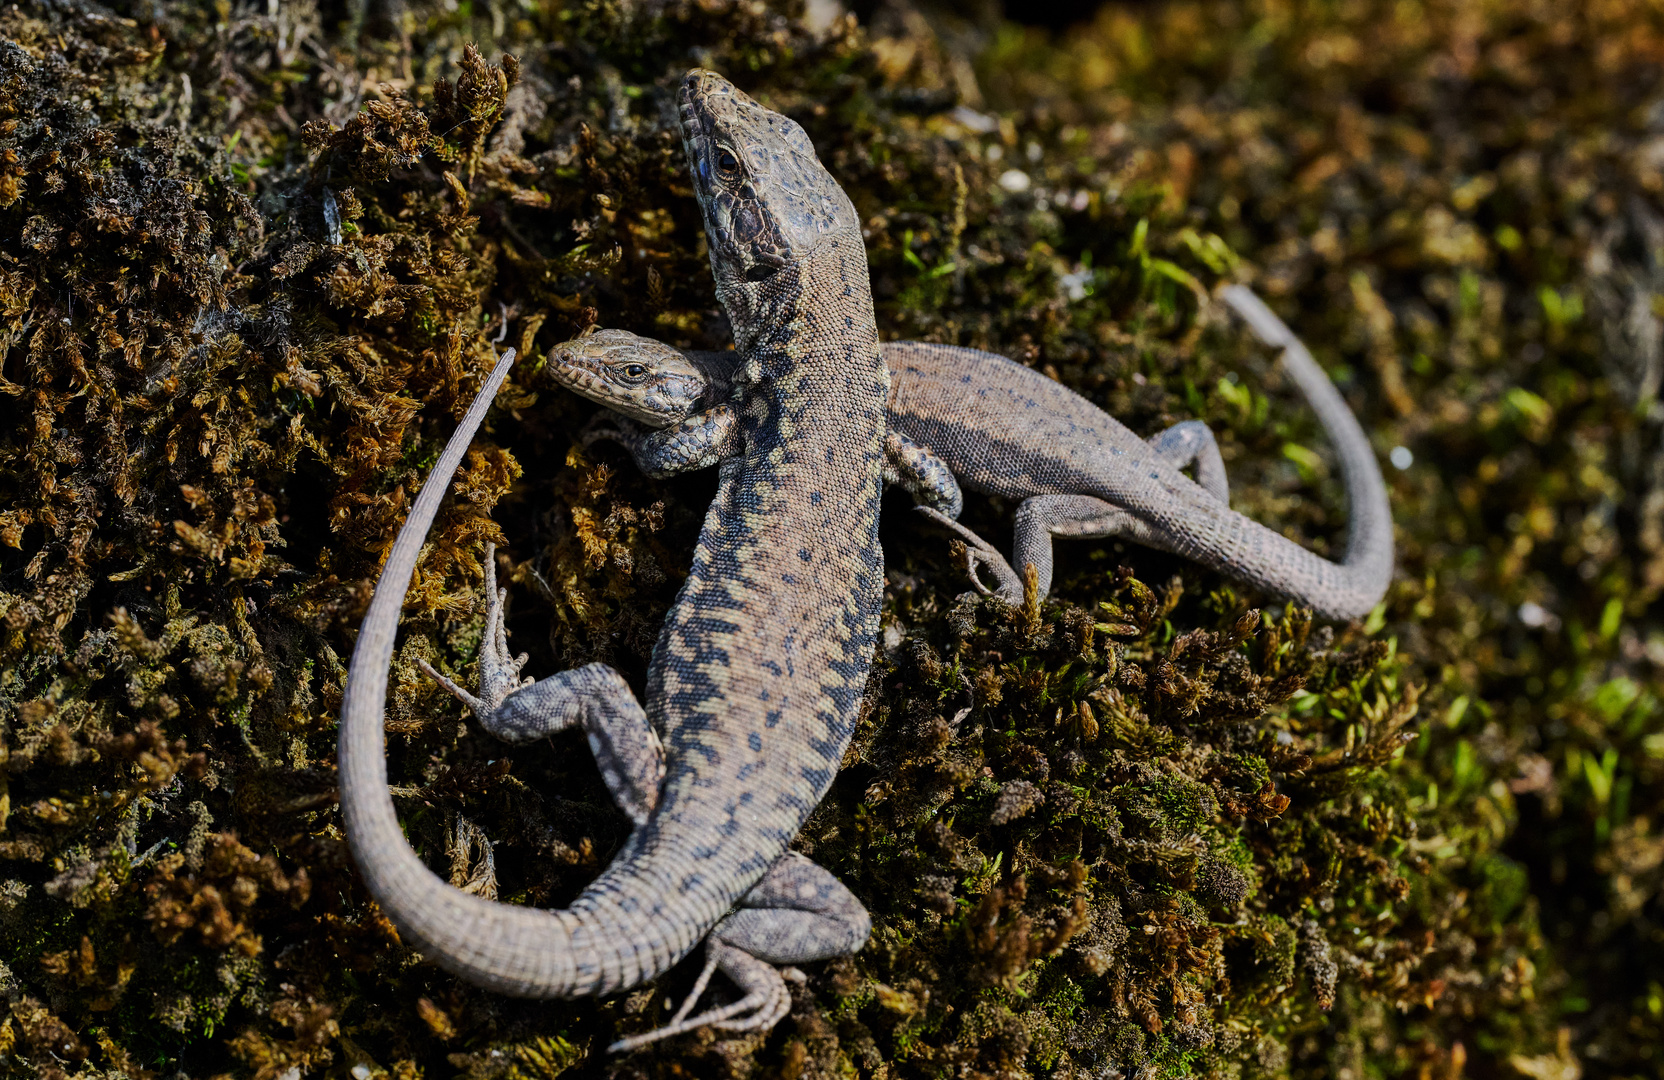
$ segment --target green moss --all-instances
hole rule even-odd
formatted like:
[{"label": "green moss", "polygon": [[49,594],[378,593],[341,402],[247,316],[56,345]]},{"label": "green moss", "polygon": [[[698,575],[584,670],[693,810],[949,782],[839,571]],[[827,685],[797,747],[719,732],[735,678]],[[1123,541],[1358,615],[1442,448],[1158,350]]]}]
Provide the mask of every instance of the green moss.
[{"label": "green moss", "polygon": [[[1659,1041],[1660,662],[1664,543],[1656,400],[1654,61],[1664,28],[1648,6],[1201,0],[1105,11],[1067,36],[880,12],[870,27],[812,35],[788,12],[747,5],[350,5],[347,11],[181,4],[109,12],[72,3],[0,12],[0,226],[17,241],[0,254],[0,1071],[20,1075],[375,1075],[1198,1076],[1647,1074]],[[418,657],[467,675],[482,627],[474,610],[483,540],[500,543],[516,641],[540,673],[599,659],[640,677],[713,486],[708,476],[656,482],[572,439],[592,411],[541,376],[543,351],[595,321],[702,348],[726,345],[667,103],[691,56],[802,121],[865,220],[882,333],[990,348],[1041,367],[1143,432],[1199,416],[1221,436],[1237,507],[1326,553],[1340,550],[1345,500],[1314,425],[1255,347],[1202,303],[1221,278],[1249,278],[1312,345],[1378,444],[1416,458],[1391,474],[1401,572],[1384,606],[1361,627],[1322,628],[1157,552],[1063,544],[1054,602],[1013,613],[969,598],[943,537],[888,514],[889,613],[865,714],[833,791],[799,842],[870,905],[875,934],[859,956],[813,966],[788,1021],[766,1037],[680,1039],[609,1065],[603,1044],[662,1019],[692,972],[605,1002],[520,1003],[480,992],[416,960],[353,877],[334,805],[334,719],[357,618],[407,501],[487,368],[501,324],[525,358],[440,518],[411,593],[389,698],[389,765],[406,831],[435,867],[484,888],[483,834],[501,897],[549,907],[570,901],[626,835],[578,741],[500,753],[418,674]],[[1013,507],[975,499],[967,524],[1001,538]]]}]

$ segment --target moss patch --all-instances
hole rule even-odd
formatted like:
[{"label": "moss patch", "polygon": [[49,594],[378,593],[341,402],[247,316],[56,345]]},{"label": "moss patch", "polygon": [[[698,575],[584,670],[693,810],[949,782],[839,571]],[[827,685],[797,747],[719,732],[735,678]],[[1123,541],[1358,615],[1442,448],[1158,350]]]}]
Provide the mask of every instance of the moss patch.
[{"label": "moss patch", "polygon": [[[0,1069],[22,1076],[820,1075],[931,1076],[1637,1075],[1653,1071],[1659,1024],[1660,562],[1658,223],[1658,17],[1647,6],[1219,1],[1106,11],[1065,37],[896,9],[818,31],[763,5],[39,5],[0,12],[0,286]],[[638,684],[714,483],[708,476],[656,482],[572,438],[593,410],[541,376],[542,351],[596,321],[700,348],[727,343],[671,118],[674,81],[692,62],[714,67],[803,124],[865,219],[882,333],[990,348],[1043,368],[1145,433],[1198,416],[1220,433],[1237,507],[1324,552],[1339,549],[1345,505],[1314,425],[1257,349],[1204,302],[1218,280],[1251,279],[1311,343],[1379,445],[1413,459],[1392,473],[1400,574],[1384,607],[1362,625],[1322,628],[1166,556],[1114,545],[1062,544],[1054,602],[1010,612],[968,598],[945,540],[888,503],[889,611],[863,720],[835,787],[799,842],[870,905],[875,935],[858,957],[812,966],[789,1019],[766,1037],[691,1036],[612,1061],[604,1043],[660,1021],[694,972],[605,1001],[523,1003],[482,993],[418,961],[355,880],[335,811],[333,741],[344,667],[382,552],[503,337],[525,357],[454,486],[413,584],[389,697],[389,763],[402,820],[423,857],[458,884],[527,905],[568,903],[627,835],[578,739],[504,753],[418,674],[416,658],[469,673],[483,540],[500,544],[516,642],[539,672],[605,659]],[[1013,507],[973,499],[967,523],[1001,539]]]}]

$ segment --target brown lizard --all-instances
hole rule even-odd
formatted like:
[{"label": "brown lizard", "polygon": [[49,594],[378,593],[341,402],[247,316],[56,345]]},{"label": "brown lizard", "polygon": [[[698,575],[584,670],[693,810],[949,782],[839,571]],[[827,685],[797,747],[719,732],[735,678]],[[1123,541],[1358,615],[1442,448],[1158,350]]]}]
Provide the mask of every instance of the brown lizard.
[{"label": "brown lizard", "polygon": [[[351,849],[371,893],[402,933],[438,964],[481,986],[521,997],[562,997],[615,992],[655,978],[704,941],[705,968],[667,1025],[613,1044],[619,1050],[706,1024],[726,1030],[766,1029],[789,1010],[790,998],[778,967],[853,952],[868,938],[869,916],[845,887],[787,845],[827,791],[855,725],[876,641],[884,578],[878,526],[888,374],[878,349],[864,247],[857,214],[796,123],[755,103],[713,72],[692,71],[681,85],[680,121],[693,183],[702,208],[718,294],[734,326],[740,352],[728,402],[734,438],[684,586],[664,623],[640,703],[617,671],[597,663],[533,682],[508,650],[490,548],[486,555],[487,624],[477,696],[430,670],[501,739],[527,742],[575,725],[585,731],[610,791],[635,828],[605,872],[565,910],[540,910],[484,900],[450,886],[424,866],[401,832],[387,787],[382,722],[387,672],[404,591],[443,488],[495,387],[489,384],[428,480],[393,549],[357,642],[343,702],[339,756],[341,802]],[[743,991],[735,1003],[688,1016],[716,969]]]},{"label": "brown lizard", "polygon": [[[955,479],[971,489],[1022,501],[1016,513],[1015,566],[1034,566],[1040,595],[1050,590],[1053,536],[1120,537],[1181,555],[1336,620],[1364,616],[1380,601],[1390,581],[1393,559],[1392,527],[1385,486],[1366,437],[1332,384],[1297,337],[1245,286],[1228,286],[1221,296],[1266,344],[1283,348],[1282,363],[1316,413],[1338,453],[1349,501],[1350,526],[1347,550],[1339,564],[1322,558],[1228,507],[1228,481],[1214,436],[1200,420],[1176,424],[1146,442],[1090,402],[1037,371],[995,354],[960,347],[896,341],[880,346],[891,373],[887,478],[911,490],[922,511],[965,537],[973,567],[986,565],[998,580],[997,594],[1013,604],[1023,600],[1023,581],[990,546],[954,523],[962,500]],[[623,331],[601,329],[550,350],[555,380],[621,414],[622,421],[589,434],[622,442],[644,470],[656,476],[715,463],[731,450],[733,425],[726,402],[735,358],[731,352],[685,352]],[[1195,482],[1179,470],[1194,465]]]}]

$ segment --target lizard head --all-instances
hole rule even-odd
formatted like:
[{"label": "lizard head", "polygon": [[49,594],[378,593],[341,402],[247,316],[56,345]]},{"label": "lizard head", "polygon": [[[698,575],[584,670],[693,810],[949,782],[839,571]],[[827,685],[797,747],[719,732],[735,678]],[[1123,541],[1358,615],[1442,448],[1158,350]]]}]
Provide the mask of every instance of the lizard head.
[{"label": "lizard head", "polygon": [[719,296],[746,283],[761,283],[800,259],[828,235],[847,231],[859,236],[859,221],[852,203],[819,160],[805,131],[794,121],[761,106],[714,72],[695,68],[684,77],[680,97],[681,128],[695,191],[702,209]]},{"label": "lizard head", "polygon": [[623,330],[592,330],[549,351],[549,371],[558,383],[623,415],[656,429],[688,418],[710,386],[709,378],[681,352],[660,342]]}]

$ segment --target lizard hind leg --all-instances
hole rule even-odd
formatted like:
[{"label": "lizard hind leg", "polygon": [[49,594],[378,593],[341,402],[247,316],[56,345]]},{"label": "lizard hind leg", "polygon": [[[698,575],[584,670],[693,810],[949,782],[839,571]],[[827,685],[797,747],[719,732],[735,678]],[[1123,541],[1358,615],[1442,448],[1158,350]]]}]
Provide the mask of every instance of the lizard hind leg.
[{"label": "lizard hind leg", "polygon": [[[706,939],[706,965],[679,1009],[665,1026],[615,1042],[608,1051],[621,1052],[705,1026],[737,1032],[769,1029],[790,1011],[791,1000],[780,965],[803,963],[857,952],[870,934],[870,917],[857,898],[831,874],[800,854],[787,852]],[[689,1017],[715,971],[721,971],[743,994],[739,1001]]]},{"label": "lizard hind leg", "polygon": [[1194,466],[1197,484],[1222,503],[1229,504],[1229,484],[1222,457],[1214,434],[1206,424],[1198,419],[1175,424],[1151,437],[1147,442],[1161,457],[1178,469]]},{"label": "lizard hind leg", "polygon": [[504,623],[505,590],[497,588],[493,545],[487,544],[485,557],[487,606],[486,625],[479,652],[480,692],[478,697],[419,659],[421,669],[469,707],[487,731],[508,743],[531,742],[577,725],[582,729],[610,794],[636,827],[644,824],[656,804],[665,772],[662,744],[625,680],[610,666],[594,663],[537,681],[519,676],[527,657],[509,654]]},{"label": "lizard hind leg", "polygon": [[[1053,537],[1102,538],[1124,538],[1153,546],[1153,532],[1143,521],[1124,509],[1092,496],[1052,494],[1035,496],[1024,501],[1016,512],[1014,553],[1016,566],[1033,566],[1037,572],[1039,597],[1048,595],[1053,573]],[[1002,587],[996,594],[1014,606],[1024,602],[1020,579],[1014,588]]]}]

